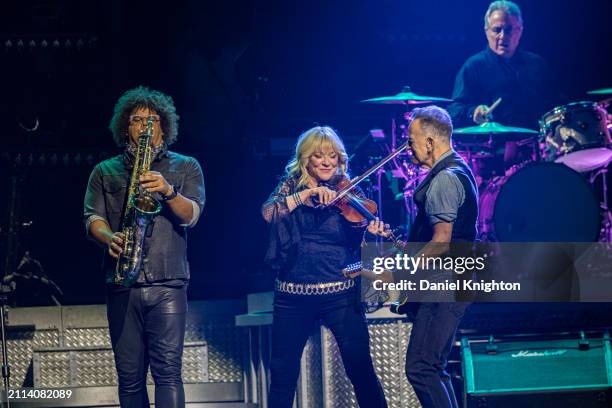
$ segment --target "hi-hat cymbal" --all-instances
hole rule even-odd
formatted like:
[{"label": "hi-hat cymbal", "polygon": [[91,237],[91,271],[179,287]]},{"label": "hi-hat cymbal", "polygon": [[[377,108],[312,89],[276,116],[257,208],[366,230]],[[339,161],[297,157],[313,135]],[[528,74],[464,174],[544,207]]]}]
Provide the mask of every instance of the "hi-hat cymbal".
[{"label": "hi-hat cymbal", "polygon": [[386,96],[362,100],[361,102],[367,103],[388,104],[402,104],[409,105],[428,104],[436,102],[451,102],[454,100],[445,98],[419,95],[411,91],[409,86],[402,88],[402,92],[392,96]]},{"label": "hi-hat cymbal", "polygon": [[612,94],[612,88],[603,88],[605,89],[600,89],[587,92],[588,94],[597,95],[605,95]]},{"label": "hi-hat cymbal", "polygon": [[458,134],[484,135],[495,134],[537,134],[540,132],[526,128],[505,126],[499,123],[495,122],[486,122],[481,125],[455,129],[453,133]]}]

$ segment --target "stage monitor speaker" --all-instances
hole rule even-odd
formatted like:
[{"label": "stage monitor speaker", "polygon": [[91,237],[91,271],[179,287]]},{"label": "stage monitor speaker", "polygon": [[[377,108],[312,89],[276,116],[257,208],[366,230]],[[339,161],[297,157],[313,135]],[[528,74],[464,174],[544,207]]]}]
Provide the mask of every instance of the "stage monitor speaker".
[{"label": "stage monitor speaker", "polygon": [[609,333],[589,338],[558,338],[542,340],[520,338],[492,341],[462,338],[461,342],[464,382],[464,408],[547,407],[612,407],[612,357]]}]

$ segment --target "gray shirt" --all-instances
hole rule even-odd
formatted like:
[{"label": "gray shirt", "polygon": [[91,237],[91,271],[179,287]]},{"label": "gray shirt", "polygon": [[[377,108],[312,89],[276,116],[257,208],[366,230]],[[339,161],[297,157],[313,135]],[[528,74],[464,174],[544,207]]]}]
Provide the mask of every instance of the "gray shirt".
[{"label": "gray shirt", "polygon": [[[205,191],[203,174],[197,159],[166,150],[158,155],[151,165],[151,170],[157,171],[184,196],[196,204],[199,208],[198,214],[187,224],[181,224],[172,211],[165,206],[150,227],[150,232],[144,242],[144,258],[139,283],[164,282],[189,279],[189,266],[187,260],[187,227],[193,227],[197,222],[205,203]],[[118,231],[121,225],[128,186],[130,181],[133,158],[125,152],[95,166],[90,177],[84,201],[84,219],[88,234],[92,220],[103,219],[108,223],[112,231]],[[105,252],[103,268],[107,275],[107,283],[115,283],[115,269],[116,261]]]},{"label": "gray shirt", "polygon": [[[459,207],[464,203],[465,197],[465,191],[461,182],[458,177],[454,172],[452,167],[440,171],[432,180],[429,186],[426,195],[425,210],[430,226],[442,222],[452,223],[456,220]],[[445,158],[449,156],[454,151],[450,150],[438,159],[432,168],[432,170]]]}]

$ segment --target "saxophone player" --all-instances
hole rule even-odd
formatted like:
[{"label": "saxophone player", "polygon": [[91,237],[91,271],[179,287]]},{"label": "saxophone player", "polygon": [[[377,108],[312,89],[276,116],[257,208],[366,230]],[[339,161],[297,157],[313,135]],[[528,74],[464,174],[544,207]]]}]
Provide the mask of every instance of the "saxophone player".
[{"label": "saxophone player", "polygon": [[[205,196],[203,173],[197,160],[168,150],[168,146],[177,140],[178,120],[172,97],[142,86],[125,92],[116,103],[109,127],[115,143],[124,150],[121,154],[97,164],[90,175],[84,202],[84,218],[87,235],[106,249],[103,265],[107,286],[107,315],[118,377],[119,398],[122,407],[149,407],[146,386],[146,375],[149,364],[155,384],[155,405],[162,407],[185,407],[185,400],[181,372],[187,305],[186,289],[189,279],[189,268],[186,258],[186,230],[196,225],[204,206]],[[128,235],[133,223],[137,222],[137,214],[125,209],[144,195],[160,206],[142,235],[142,243]],[[118,273],[117,262],[129,248],[132,257],[139,257],[134,280],[127,280]],[[144,136],[148,136],[149,142],[143,146]],[[144,151],[149,160],[141,160]]]}]

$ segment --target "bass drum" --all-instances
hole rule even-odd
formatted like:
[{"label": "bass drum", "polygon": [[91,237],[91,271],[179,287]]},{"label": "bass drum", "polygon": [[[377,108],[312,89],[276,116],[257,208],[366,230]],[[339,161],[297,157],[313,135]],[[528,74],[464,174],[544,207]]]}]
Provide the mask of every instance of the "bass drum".
[{"label": "bass drum", "polygon": [[581,175],[563,164],[551,163],[532,163],[519,170],[513,175],[493,178],[487,185],[480,196],[480,210],[478,224],[481,240],[507,242],[595,242],[598,237],[601,223],[598,200],[591,187]]}]

